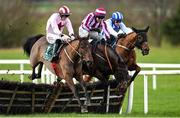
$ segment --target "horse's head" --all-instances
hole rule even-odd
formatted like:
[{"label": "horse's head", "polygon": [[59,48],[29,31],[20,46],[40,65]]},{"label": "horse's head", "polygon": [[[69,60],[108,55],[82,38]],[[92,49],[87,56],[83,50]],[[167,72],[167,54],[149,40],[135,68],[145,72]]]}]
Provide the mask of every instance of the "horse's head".
[{"label": "horse's head", "polygon": [[92,64],[93,62],[93,58],[91,54],[91,48],[92,48],[89,42],[88,43],[88,38],[79,38],[80,42],[79,47],[79,52],[82,56],[84,63],[85,61],[88,66]]},{"label": "horse's head", "polygon": [[116,45],[122,49],[122,48],[128,51],[130,51],[136,47],[142,50],[142,54],[145,55],[149,54],[149,48],[147,38],[147,34],[149,27],[148,25],[148,27],[142,30],[141,28],[141,30],[134,28],[132,28],[134,32],[130,33],[124,38],[122,38],[118,39],[117,43]]},{"label": "horse's head", "polygon": [[147,28],[143,29],[140,30],[133,27],[133,29],[132,27],[133,31],[138,35],[136,35],[136,39],[135,46],[140,49],[142,50],[142,54],[144,55],[148,55],[149,53],[149,47],[147,37],[147,33],[149,29],[149,25]]}]

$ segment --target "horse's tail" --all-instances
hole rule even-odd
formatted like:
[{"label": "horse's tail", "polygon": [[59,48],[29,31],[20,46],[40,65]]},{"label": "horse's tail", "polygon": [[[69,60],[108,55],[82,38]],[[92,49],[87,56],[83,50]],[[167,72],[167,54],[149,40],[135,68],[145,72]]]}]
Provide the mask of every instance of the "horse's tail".
[{"label": "horse's tail", "polygon": [[44,36],[43,34],[40,34],[36,35],[32,37],[27,38],[27,39],[24,44],[23,47],[24,52],[29,56],[30,56],[30,54],[32,47],[35,43],[36,41],[40,39],[40,38]]}]

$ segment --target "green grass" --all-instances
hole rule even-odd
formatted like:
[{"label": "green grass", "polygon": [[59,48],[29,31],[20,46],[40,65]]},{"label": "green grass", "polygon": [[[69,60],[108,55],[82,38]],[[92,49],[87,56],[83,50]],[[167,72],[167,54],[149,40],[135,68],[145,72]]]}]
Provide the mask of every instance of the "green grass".
[{"label": "green grass", "polygon": [[[135,81],[134,86],[135,90],[134,91],[134,97],[132,113],[131,114],[127,114],[125,113],[127,104],[127,96],[126,98],[123,105],[123,114],[121,115],[120,116],[127,117],[147,117],[145,116],[152,117],[180,117],[180,86],[179,87],[180,80],[180,76],[178,75],[159,75],[161,76],[157,76],[157,90],[153,90],[152,87],[152,81],[151,76],[148,76],[148,93],[149,91],[148,98],[149,102],[148,106],[148,110],[149,110],[147,115],[144,115],[144,106],[143,102],[144,98],[143,97],[144,92],[143,83],[143,78],[142,76],[138,76]],[[164,45],[162,46],[164,47],[160,48],[151,47],[150,54],[146,56],[142,56],[141,52],[138,50],[136,50],[138,63],[180,63],[180,55],[178,55],[180,51],[180,47],[173,47],[168,45]],[[50,114],[40,114],[18,115],[7,115],[10,117],[63,117],[119,117],[119,116],[119,114],[96,114],[90,113],[86,114],[68,113],[52,113]],[[26,55],[24,55],[23,51],[20,49],[13,49],[9,50],[0,50],[0,59],[27,59]],[[6,68],[8,66],[0,66],[0,69]],[[13,68],[19,68],[14,66]],[[0,115],[1,118],[4,115]],[[15,76],[11,77],[13,79],[14,77]],[[8,76],[7,79],[9,79]],[[18,75],[17,78],[18,80]]]}]

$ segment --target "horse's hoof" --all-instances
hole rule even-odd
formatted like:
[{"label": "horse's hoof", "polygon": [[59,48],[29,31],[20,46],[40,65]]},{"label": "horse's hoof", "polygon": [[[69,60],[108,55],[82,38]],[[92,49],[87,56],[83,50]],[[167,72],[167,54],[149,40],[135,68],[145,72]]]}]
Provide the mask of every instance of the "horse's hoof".
[{"label": "horse's hoof", "polygon": [[84,105],[90,106],[91,104],[90,100],[86,100],[85,102],[84,100]]},{"label": "horse's hoof", "polygon": [[87,113],[88,112],[87,107],[88,106],[84,106],[82,107],[81,108],[81,113]]},{"label": "horse's hoof", "polygon": [[86,109],[81,109],[81,113],[88,113],[88,110]]},{"label": "horse's hoof", "polygon": [[27,77],[31,80],[34,80],[36,78],[31,77],[33,76],[31,75]]},{"label": "horse's hoof", "polygon": [[100,103],[101,106],[105,106],[106,104],[104,100],[101,100]]},{"label": "horse's hoof", "polygon": [[91,105],[91,102],[89,101],[87,101],[86,105],[89,106]]}]

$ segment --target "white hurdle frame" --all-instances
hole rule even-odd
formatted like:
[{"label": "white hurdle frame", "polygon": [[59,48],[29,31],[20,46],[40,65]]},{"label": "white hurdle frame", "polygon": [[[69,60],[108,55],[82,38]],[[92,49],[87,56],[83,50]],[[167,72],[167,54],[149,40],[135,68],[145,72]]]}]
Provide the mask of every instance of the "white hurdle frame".
[{"label": "white hurdle frame", "polygon": [[[157,85],[156,81],[157,77],[155,76],[160,75],[175,75],[180,74],[180,64],[162,64],[144,63],[138,63],[138,65],[143,69],[142,70],[139,74],[144,76],[144,113],[147,114],[148,112],[148,75],[151,75],[152,77],[153,85],[153,90],[155,90],[157,89]],[[6,75],[9,74],[11,75],[12,74],[20,75],[20,82],[24,82],[24,75],[27,74],[31,74],[32,71],[30,70],[24,70],[24,65],[26,64],[30,64],[29,60],[25,60],[21,59],[23,60],[0,60],[0,65],[3,64],[19,64],[20,69],[18,70],[0,70],[0,74]],[[41,81],[41,83],[52,84],[55,80],[56,77],[48,70],[43,66]],[[126,113],[131,113],[133,105],[133,98],[134,88],[134,84],[133,81],[129,88],[128,92],[128,103],[126,111]],[[36,80],[33,80],[33,83],[40,83]],[[143,70],[146,68],[150,68],[152,70]],[[107,112],[109,108],[107,106],[106,110]],[[120,114],[122,113],[122,109],[121,108]],[[168,69],[166,70],[160,70],[162,69]],[[112,96],[107,96],[110,97]],[[168,70],[169,69],[171,70]],[[46,79],[47,78],[49,79]]]}]

